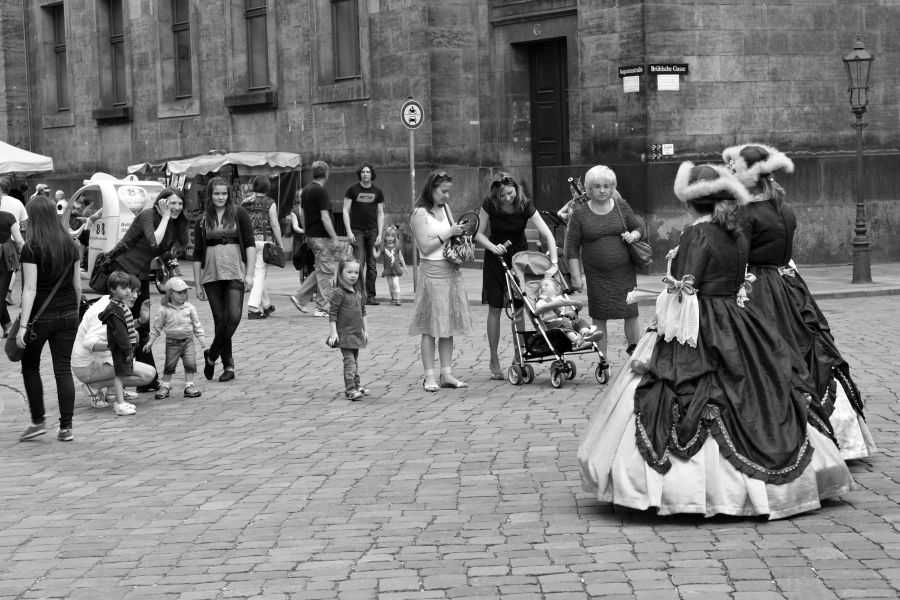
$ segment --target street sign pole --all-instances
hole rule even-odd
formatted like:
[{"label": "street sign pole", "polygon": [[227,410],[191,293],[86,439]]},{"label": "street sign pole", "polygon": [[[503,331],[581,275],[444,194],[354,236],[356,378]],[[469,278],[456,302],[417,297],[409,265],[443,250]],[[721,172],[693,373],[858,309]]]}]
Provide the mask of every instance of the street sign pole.
[{"label": "street sign pole", "polygon": [[[424,119],[424,110],[421,104],[410,97],[401,107],[401,120],[403,124],[409,131],[409,165],[410,179],[411,209],[414,210],[416,201],[415,170],[414,141],[414,130],[421,126]],[[417,281],[417,270],[419,259],[419,254],[417,246],[413,239],[413,285],[414,291],[416,291]]]},{"label": "street sign pole", "polygon": [[[416,197],[415,174],[414,141],[414,129],[409,129],[409,169],[410,183],[411,205],[411,211],[415,209]],[[413,274],[413,284],[414,294],[417,290],[417,280],[418,252],[417,245],[413,239]]]}]

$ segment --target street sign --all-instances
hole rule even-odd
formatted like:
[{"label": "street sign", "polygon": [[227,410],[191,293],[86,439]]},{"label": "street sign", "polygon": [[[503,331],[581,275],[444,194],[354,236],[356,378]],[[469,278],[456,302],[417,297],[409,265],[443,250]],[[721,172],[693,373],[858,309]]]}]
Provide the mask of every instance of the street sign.
[{"label": "street sign", "polygon": [[422,106],[419,102],[409,99],[403,105],[401,111],[401,118],[404,126],[410,129],[416,129],[420,127],[424,119],[424,110]]}]

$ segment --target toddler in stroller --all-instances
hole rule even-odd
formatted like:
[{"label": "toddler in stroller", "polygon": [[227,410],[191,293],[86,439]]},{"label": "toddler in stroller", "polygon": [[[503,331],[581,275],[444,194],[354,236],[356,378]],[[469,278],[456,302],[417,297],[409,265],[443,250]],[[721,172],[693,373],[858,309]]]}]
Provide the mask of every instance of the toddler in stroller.
[{"label": "toddler in stroller", "polygon": [[593,343],[600,340],[604,333],[579,316],[575,305],[563,291],[562,286],[557,279],[548,278],[541,281],[538,298],[535,305],[536,313],[550,329],[561,329],[572,343],[572,349],[577,350],[589,349]]},{"label": "toddler in stroller", "polygon": [[587,354],[596,355],[598,364],[595,369],[595,377],[600,384],[608,382],[608,365],[595,342],[604,335],[578,316],[578,310],[582,308],[582,302],[569,298],[564,292],[565,281],[559,272],[553,272],[550,258],[539,252],[523,251],[515,254],[507,264],[506,278],[509,296],[515,304],[523,304],[525,313],[533,326],[533,331],[524,330],[525,323],[508,313],[513,322],[514,339],[517,347],[516,358],[508,371],[508,381],[515,385],[531,383],[534,379],[534,370],[530,363],[550,361],[550,383],[555,388],[559,388],[565,380],[575,379],[577,365],[567,356]]}]

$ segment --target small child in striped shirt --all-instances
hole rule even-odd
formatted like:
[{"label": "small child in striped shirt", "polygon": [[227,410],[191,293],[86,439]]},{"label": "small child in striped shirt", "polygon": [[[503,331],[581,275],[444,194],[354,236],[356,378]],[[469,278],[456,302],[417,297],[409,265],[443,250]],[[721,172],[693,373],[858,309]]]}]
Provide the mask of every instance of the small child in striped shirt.
[{"label": "small child in striped shirt", "polygon": [[[124,389],[121,377],[133,374],[134,350],[138,340],[137,331],[130,307],[134,302],[140,290],[140,281],[134,276],[121,271],[115,271],[109,275],[107,285],[110,295],[109,305],[99,315],[99,321],[107,326],[107,345],[112,357],[115,374],[114,387],[116,408],[125,405]],[[129,412],[121,412],[117,410],[117,414],[133,414],[133,410]]]}]

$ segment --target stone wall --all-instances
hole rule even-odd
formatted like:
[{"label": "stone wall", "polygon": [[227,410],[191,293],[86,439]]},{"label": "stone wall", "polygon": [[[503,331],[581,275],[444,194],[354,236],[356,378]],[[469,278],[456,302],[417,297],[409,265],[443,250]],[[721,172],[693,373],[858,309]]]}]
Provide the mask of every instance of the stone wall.
[{"label": "stone wall", "polygon": [[[454,204],[461,209],[478,207],[493,171],[510,170],[530,188],[533,176],[531,161],[528,43],[564,38],[568,62],[569,152],[572,164],[547,168],[543,193],[561,205],[567,198],[565,179],[601,162],[616,169],[623,192],[650,221],[653,245],[661,249],[670,243],[685,218],[671,195],[671,180],[681,159],[718,161],[721,148],[747,140],[776,145],[796,159],[799,172],[784,182],[802,220],[796,249],[801,262],[849,262],[854,140],[841,56],[850,50],[858,30],[875,58],[865,143],[874,260],[900,259],[894,233],[900,224],[895,169],[900,153],[900,73],[892,67],[900,58],[900,7],[895,2],[783,1],[775,3],[656,0],[361,0],[362,70],[361,80],[340,85],[326,80],[330,42],[325,0],[269,1],[272,85],[278,107],[229,112],[224,98],[241,92],[240,51],[241,3],[191,2],[195,64],[195,98],[183,105],[167,100],[159,38],[160,0],[125,1],[131,121],[97,123],[93,111],[105,104],[100,80],[103,43],[95,34],[103,16],[96,0],[66,0],[72,109],[55,115],[48,102],[47,17],[41,5],[0,0],[0,136],[55,158],[55,179],[68,185],[101,170],[121,176],[129,164],[221,150],[286,150],[300,153],[305,165],[322,158],[334,167],[330,188],[337,207],[360,162],[372,162],[379,170],[378,184],[387,191],[389,219],[405,223],[411,201],[407,168],[409,134],[399,121],[400,106],[411,95],[424,105],[428,119],[414,134],[418,185],[431,168],[443,167],[455,175]],[[654,62],[686,63],[691,67],[678,92],[659,92],[650,76],[643,77],[640,94],[623,94],[617,67]],[[676,154],[659,163],[647,161],[653,143],[672,143]],[[26,54],[31,76],[26,84],[24,65]]]}]

